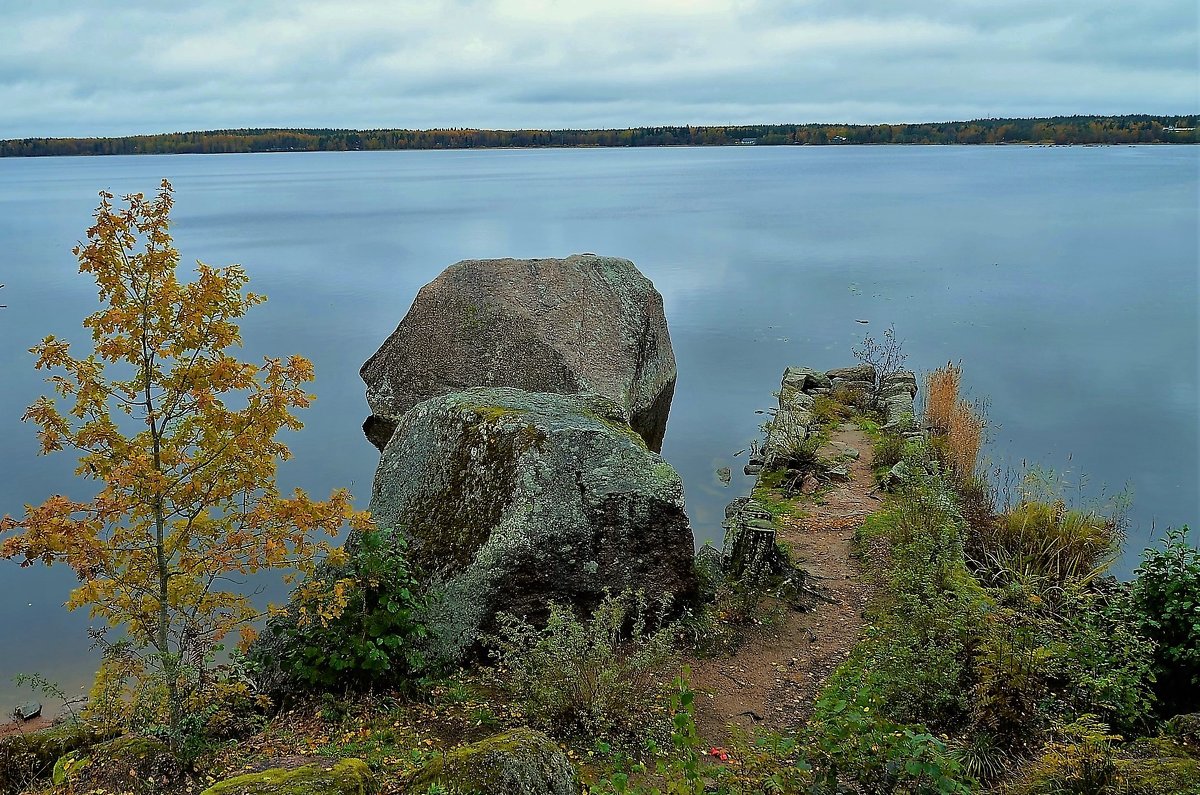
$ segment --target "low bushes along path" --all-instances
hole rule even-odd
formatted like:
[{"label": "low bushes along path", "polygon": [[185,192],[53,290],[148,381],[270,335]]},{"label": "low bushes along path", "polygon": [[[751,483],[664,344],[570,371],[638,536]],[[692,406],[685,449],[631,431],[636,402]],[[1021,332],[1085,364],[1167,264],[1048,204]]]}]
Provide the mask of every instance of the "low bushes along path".
[{"label": "low bushes along path", "polygon": [[811,715],[813,704],[828,675],[846,658],[857,641],[873,586],[851,553],[853,535],[866,517],[880,508],[871,468],[872,445],[865,433],[853,425],[843,424],[833,434],[830,444],[820,454],[832,457],[838,453],[836,445],[845,445],[860,451],[860,459],[850,462],[850,480],[810,497],[796,497],[796,512],[777,519],[778,541],[789,548],[794,564],[810,573],[833,603],[820,603],[809,612],[799,612],[768,598],[760,608],[762,624],[751,629],[742,645],[731,655],[691,660],[692,686],[696,693],[696,719],[701,737],[708,746],[726,746],[731,724],[747,729],[758,726],[779,732],[801,728]]}]

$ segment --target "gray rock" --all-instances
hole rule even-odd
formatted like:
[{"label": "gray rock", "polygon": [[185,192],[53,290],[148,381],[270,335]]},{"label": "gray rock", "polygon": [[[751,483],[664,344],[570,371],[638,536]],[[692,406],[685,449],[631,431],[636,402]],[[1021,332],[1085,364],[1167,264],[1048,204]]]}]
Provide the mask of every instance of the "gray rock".
[{"label": "gray rock", "polygon": [[810,495],[816,492],[820,487],[820,483],[814,475],[808,473],[804,478],[801,484],[800,488],[801,494]]},{"label": "gray rock", "polygon": [[733,499],[725,508],[724,515],[726,520],[730,520],[736,516],[751,502],[751,498],[744,496]]},{"label": "gray rock", "polygon": [[745,476],[755,476],[762,472],[762,465],[760,464],[751,463],[744,466],[743,471]]},{"label": "gray rock", "polygon": [[834,443],[834,447],[838,452],[839,457],[850,460],[855,460],[859,459],[861,454],[859,450],[843,443]]},{"label": "gray rock", "polygon": [[815,388],[831,388],[830,378],[825,374],[807,367],[790,367],[785,370],[782,382],[782,387],[803,391]]},{"label": "gray rock", "polygon": [[404,792],[423,795],[435,784],[452,793],[490,793],[510,795],[577,795],[579,788],[577,773],[569,758],[553,740],[541,732],[527,728],[518,728],[457,748],[435,758],[409,780]]},{"label": "gray rock", "polygon": [[900,371],[888,375],[883,378],[882,382],[885,386],[889,385],[902,383],[910,385],[915,395],[917,387],[917,382],[916,375],[911,371]]},{"label": "gray rock", "polygon": [[781,390],[779,401],[780,409],[793,410],[800,410],[811,411],[815,403],[815,399],[813,395],[809,393],[796,391],[789,388],[785,388]]},{"label": "gray rock", "polygon": [[845,464],[841,464],[831,467],[829,467],[825,470],[827,475],[832,479],[844,481],[849,481],[851,477],[849,468]]},{"label": "gray rock", "polygon": [[913,474],[908,464],[904,461],[900,461],[887,472],[882,479],[881,484],[886,490],[894,490],[909,480]]},{"label": "gray rock", "polygon": [[902,396],[915,397],[916,393],[915,385],[911,385],[904,382],[897,382],[883,386],[880,391],[879,398],[884,401],[891,397]]},{"label": "gray rock", "polygon": [[731,467],[721,467],[716,472],[718,478],[723,484],[728,485],[731,483]]},{"label": "gray rock", "polygon": [[660,450],[677,374],[660,294],[629,260],[585,254],[561,259],[467,260],[452,265],[421,290],[396,330],[361,368],[372,416],[363,424],[367,437],[382,450],[403,413],[424,400],[475,386],[509,386],[532,392],[565,394],[596,393],[612,399],[624,408],[632,426],[654,451]]},{"label": "gray rock", "polygon": [[834,389],[840,388],[859,391],[869,395],[874,391],[875,387],[874,382],[862,380],[855,380],[839,378],[834,378],[832,382]]},{"label": "gray rock", "polygon": [[626,424],[622,407],[602,396],[530,393],[508,388],[477,388],[423,401],[404,415],[383,452],[375,477],[369,509],[379,527],[395,529],[408,539],[410,560],[427,579],[434,597],[424,616],[431,634],[428,651],[433,660],[454,663],[465,659],[481,631],[490,631],[500,610],[540,621],[551,599],[589,611],[602,599],[604,590],[644,589],[649,593],[689,600],[695,590],[694,545],[678,474]]},{"label": "gray rock", "polygon": [[876,378],[876,371],[873,366],[865,364],[861,364],[852,367],[840,368],[828,371],[825,374],[831,379],[839,378],[848,381],[865,381],[874,383]]},{"label": "gray rock", "polygon": [[910,429],[915,423],[915,409],[913,399],[909,394],[900,394],[887,398],[883,403],[883,410],[885,421],[883,428],[890,431],[902,431]]}]

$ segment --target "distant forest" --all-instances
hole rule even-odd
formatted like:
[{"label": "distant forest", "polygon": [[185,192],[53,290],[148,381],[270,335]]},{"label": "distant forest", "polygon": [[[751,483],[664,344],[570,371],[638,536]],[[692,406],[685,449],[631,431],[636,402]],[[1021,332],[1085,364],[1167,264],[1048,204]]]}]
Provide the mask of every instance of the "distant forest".
[{"label": "distant forest", "polygon": [[0,157],[309,151],[505,148],[758,145],[919,144],[1077,144],[1198,143],[1196,117],[1131,115],[1123,116],[1074,116],[1025,119],[983,119],[963,122],[863,125],[820,124],[725,126],[669,126],[595,130],[518,130],[434,129],[428,130],[240,129],[102,138],[31,138],[0,141]]}]

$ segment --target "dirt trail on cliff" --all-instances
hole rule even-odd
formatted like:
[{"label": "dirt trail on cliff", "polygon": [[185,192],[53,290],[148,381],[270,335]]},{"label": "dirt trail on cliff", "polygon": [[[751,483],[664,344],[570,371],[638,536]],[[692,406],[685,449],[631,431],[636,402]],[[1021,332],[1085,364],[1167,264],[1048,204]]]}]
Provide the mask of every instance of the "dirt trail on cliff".
[{"label": "dirt trail on cliff", "polygon": [[797,497],[798,515],[777,519],[778,541],[790,548],[794,564],[810,573],[833,604],[820,603],[809,612],[800,612],[768,599],[763,605],[764,623],[750,629],[744,643],[731,655],[692,660],[692,686],[696,693],[696,718],[701,737],[708,745],[727,745],[730,723],[747,729],[757,726],[777,731],[801,728],[810,717],[814,700],[828,676],[846,658],[859,638],[865,610],[874,588],[851,553],[852,536],[866,517],[880,508],[871,469],[872,443],[858,427],[841,425],[821,454],[833,458],[839,444],[859,450],[860,457],[850,463],[850,480],[812,497]]}]

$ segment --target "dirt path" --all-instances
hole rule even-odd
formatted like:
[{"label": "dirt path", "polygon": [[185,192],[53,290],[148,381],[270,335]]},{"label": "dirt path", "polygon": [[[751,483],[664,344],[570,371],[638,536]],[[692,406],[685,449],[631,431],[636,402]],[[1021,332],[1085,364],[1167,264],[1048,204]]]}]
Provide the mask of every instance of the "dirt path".
[{"label": "dirt path", "polygon": [[839,444],[859,450],[860,459],[850,462],[851,480],[817,495],[818,499],[802,497],[796,501],[805,515],[778,520],[778,541],[789,546],[795,565],[811,573],[835,604],[821,604],[810,612],[798,612],[781,605],[766,606],[767,621],[752,630],[734,655],[692,661],[692,685],[697,694],[696,720],[702,737],[709,745],[727,745],[730,723],[747,729],[756,726],[776,730],[799,729],[810,716],[813,702],[825,680],[848,654],[857,640],[872,587],[851,554],[851,540],[864,518],[878,509],[879,502],[867,494],[875,489],[870,464],[872,446],[865,434],[854,426],[843,425],[834,433],[829,447],[821,450],[822,455],[835,456]]}]

